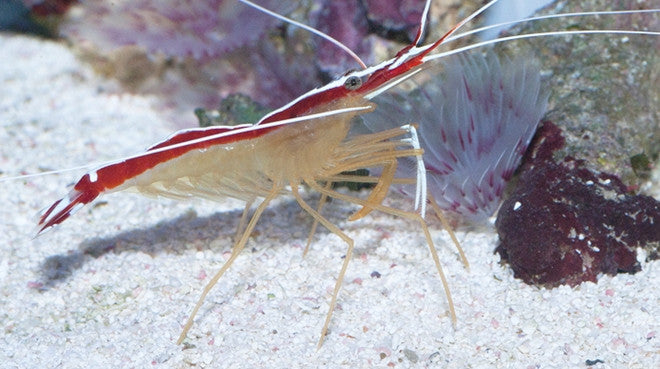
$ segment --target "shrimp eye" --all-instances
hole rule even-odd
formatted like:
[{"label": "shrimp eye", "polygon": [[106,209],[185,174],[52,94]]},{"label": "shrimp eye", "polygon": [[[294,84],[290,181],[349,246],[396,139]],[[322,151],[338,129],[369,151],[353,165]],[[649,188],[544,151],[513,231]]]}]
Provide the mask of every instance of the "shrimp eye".
[{"label": "shrimp eye", "polygon": [[344,87],[348,90],[355,90],[359,88],[362,84],[362,79],[357,76],[349,76],[344,83]]}]

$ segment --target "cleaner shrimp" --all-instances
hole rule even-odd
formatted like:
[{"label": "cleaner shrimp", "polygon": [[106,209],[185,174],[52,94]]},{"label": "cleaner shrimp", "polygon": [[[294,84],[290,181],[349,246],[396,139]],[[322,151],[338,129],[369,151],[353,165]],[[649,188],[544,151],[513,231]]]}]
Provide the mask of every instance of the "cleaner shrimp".
[{"label": "cleaner shrimp", "polygon": [[[358,113],[374,109],[368,101],[420,71],[425,57],[464,24],[492,5],[493,1],[461,22],[433,44],[419,47],[430,5],[427,1],[416,39],[392,59],[370,68],[361,63],[364,69],[350,73],[324,86],[304,94],[287,105],[270,113],[253,125],[246,125],[183,130],[153,146],[144,153],[105,165],[84,175],[74,186],[67,196],[55,202],[39,215],[37,234],[63,222],[81,207],[107,192],[132,189],[147,195],[177,198],[196,196],[214,199],[229,197],[244,200],[247,204],[237,231],[238,237],[230,257],[205,287],[177,342],[182,342],[206,296],[243,249],[259,218],[269,203],[282,193],[290,193],[307,213],[349,245],[335,286],[318,345],[322,345],[337,301],[337,297],[354,248],[353,240],[305,202],[297,189],[302,183],[324,195],[354,203],[363,207],[348,219],[357,220],[376,210],[419,221],[444,287],[452,321],[457,321],[449,288],[424,217],[427,202],[426,174],[415,126],[408,123],[397,129],[347,138],[352,118]],[[394,179],[399,157],[415,156],[417,165],[416,181],[415,212],[402,211],[381,205]],[[344,172],[370,167],[381,167],[382,175],[373,179],[376,184],[366,200],[334,191],[330,186]],[[258,198],[262,199],[248,220],[248,211]],[[355,181],[371,181],[357,177]]]},{"label": "cleaner shrimp", "polygon": [[[37,233],[42,232],[64,221],[82,206],[91,202],[102,194],[131,188],[146,195],[179,198],[197,196],[212,199],[231,197],[247,202],[230,257],[205,288],[178,341],[182,342],[207,294],[241,252],[261,215],[272,200],[284,194],[291,195],[305,212],[348,244],[341,270],[337,279],[319,342],[319,347],[326,336],[341,285],[353,251],[352,239],[307,203],[299,193],[299,187],[304,184],[319,192],[324,197],[333,197],[362,207],[349,219],[360,219],[375,210],[417,221],[422,229],[444,287],[452,320],[456,320],[451,295],[424,217],[427,198],[425,164],[414,122],[403,122],[400,127],[353,137],[348,136],[352,118],[376,109],[371,100],[423,70],[426,63],[464,50],[459,49],[437,54],[430,53],[451,38],[457,30],[498,0],[494,0],[458,24],[437,41],[428,45],[420,46],[427,12],[430,6],[430,0],[426,4],[420,28],[413,43],[400,51],[394,59],[350,73],[323,87],[313,90],[265,117],[254,125],[184,130],[153,146],[144,153],[105,165],[84,175],[69,194],[43,211],[39,219]],[[376,177],[350,177],[351,180],[377,184],[364,199],[331,190],[330,184],[347,178],[342,172],[366,167],[379,167],[382,173]],[[415,183],[415,213],[387,207],[383,202],[392,184]],[[415,178],[394,178],[400,158],[411,158],[416,165]],[[249,216],[250,205],[259,200],[253,214]],[[216,156],[221,159],[201,159]]]}]

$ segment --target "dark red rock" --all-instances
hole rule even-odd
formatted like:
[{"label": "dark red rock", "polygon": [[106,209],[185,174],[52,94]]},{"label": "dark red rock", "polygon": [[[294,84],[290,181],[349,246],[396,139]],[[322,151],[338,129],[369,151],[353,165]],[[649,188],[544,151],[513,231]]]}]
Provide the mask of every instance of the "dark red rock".
[{"label": "dark red rock", "polygon": [[641,269],[636,259],[636,247],[660,243],[660,203],[650,196],[626,194],[627,188],[618,177],[605,173],[595,173],[586,168],[584,161],[568,157],[558,164],[553,161],[552,153],[564,145],[560,129],[550,122],[545,122],[533,142],[529,153],[530,157],[523,166],[515,192],[502,204],[496,223],[500,244],[496,251],[511,265],[515,276],[530,284],[537,284],[551,287],[563,284],[574,286],[585,281],[595,282],[599,273],[615,274],[619,272],[635,273]]}]

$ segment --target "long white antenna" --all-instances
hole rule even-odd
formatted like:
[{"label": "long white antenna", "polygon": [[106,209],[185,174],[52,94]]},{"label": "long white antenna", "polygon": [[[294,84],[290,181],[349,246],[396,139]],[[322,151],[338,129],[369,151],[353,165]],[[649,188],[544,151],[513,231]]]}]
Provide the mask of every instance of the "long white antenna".
[{"label": "long white antenna", "polygon": [[468,31],[456,34],[449,37],[444,41],[451,42],[470,35],[490,30],[507,26],[536,21],[557,18],[592,16],[609,15],[636,14],[647,13],[656,13],[660,12],[660,9],[642,9],[638,10],[625,10],[603,11],[594,11],[578,12],[554,14],[530,17],[517,20],[509,21],[485,26]]},{"label": "long white antenna", "polygon": [[314,28],[299,22],[276,13],[270,10],[256,4],[248,0],[238,0],[242,3],[260,11],[268,15],[281,20],[285,22],[304,29],[312,33],[329,41],[337,46],[343,50],[351,56],[363,69],[367,68],[366,64],[348,47],[339,41],[328,35]]},{"label": "long white antenna", "polygon": [[432,0],[427,0],[424,7],[420,22],[420,26],[416,35],[415,39],[412,43],[417,47],[424,33],[428,19],[428,14],[430,9],[430,5]]},{"label": "long white antenna", "polygon": [[527,39],[550,36],[575,35],[594,34],[608,34],[635,35],[656,36],[660,36],[660,31],[643,31],[621,30],[613,30],[574,30],[556,31],[533,33],[509,36],[480,42],[445,52],[436,54],[428,55],[423,58],[424,62],[431,60],[438,59],[451,55],[457,54],[468,50],[513,40],[523,39]]}]

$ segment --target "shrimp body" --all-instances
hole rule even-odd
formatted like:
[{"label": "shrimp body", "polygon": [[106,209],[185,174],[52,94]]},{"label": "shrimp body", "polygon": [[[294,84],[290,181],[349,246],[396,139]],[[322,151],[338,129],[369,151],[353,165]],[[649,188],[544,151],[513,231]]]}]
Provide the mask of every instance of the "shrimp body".
[{"label": "shrimp body", "polygon": [[[355,107],[356,102],[372,99],[420,71],[428,55],[439,46],[460,27],[498,1],[493,0],[455,26],[433,44],[419,46],[430,4],[427,0],[419,29],[413,42],[398,52],[395,57],[372,67],[349,73],[322,87],[314,89],[267,115],[253,125],[245,125],[234,127],[219,126],[202,129],[179,131],[164,141],[153,146],[145,153],[110,164],[86,174],[78,181],[69,195],[43,211],[38,220],[37,234],[62,222],[82,206],[92,201],[102,193],[131,188],[150,194],[174,197],[187,197],[199,194],[223,193],[243,199],[252,196],[239,194],[239,183],[232,183],[232,173],[223,173],[215,176],[215,183],[201,170],[193,174],[200,161],[194,159],[194,150],[208,151],[211,146],[221,145],[220,150],[233,151],[237,146],[254,147],[253,139],[264,135],[273,130],[281,129],[289,124],[289,120],[343,108]],[[276,184],[285,178],[293,180],[290,171],[300,171],[299,175],[310,171],[297,168],[311,156],[298,157],[290,155],[292,146],[296,143],[294,138],[282,150],[290,150],[280,157],[271,152],[261,151],[263,157],[298,158],[299,160],[286,163],[264,170],[283,173],[270,178]],[[225,189],[211,189],[204,186],[201,190],[195,186],[196,182],[210,185],[231,184]],[[417,193],[415,206],[424,209],[426,192]],[[265,172],[257,170],[244,172],[259,177]],[[318,167],[323,158],[319,161],[312,160],[308,167]],[[420,157],[418,177],[424,177]],[[254,155],[251,160],[261,162],[266,159]],[[320,128],[312,128],[309,132],[316,130],[318,135],[322,135]],[[266,150],[275,147],[270,144],[265,144]],[[297,132],[299,123],[292,123]],[[298,136],[284,133],[282,137]],[[246,0],[240,1],[258,7]],[[223,155],[216,160],[228,159]],[[176,189],[187,190],[193,192],[182,192]],[[362,110],[370,109],[362,104]],[[296,169],[282,169],[289,166]],[[219,171],[209,166],[209,170]],[[312,151],[317,147],[310,145]],[[259,178],[250,178],[258,182]],[[350,115],[344,118],[350,120]]]},{"label": "shrimp body", "polygon": [[[338,148],[347,135],[351,120],[358,112],[353,112],[336,116],[321,118],[281,127],[266,132],[256,137],[242,140],[239,144],[235,143],[217,144],[201,149],[191,150],[171,160],[157,165],[150,170],[128,180],[118,187],[117,190],[133,188],[145,195],[158,195],[179,198],[192,197],[202,197],[214,200],[227,197],[248,201],[256,197],[265,197],[275,188],[282,190],[289,184],[297,185],[310,178],[322,179],[334,174],[335,168],[341,160]],[[342,105],[351,105],[362,99],[343,99]]]},{"label": "shrimp body", "polygon": [[[274,187],[281,188],[290,183],[300,183],[303,178],[321,178],[326,167],[331,166],[333,150],[347,135],[350,120],[358,112],[354,112],[283,126],[261,126],[256,129],[246,130],[247,126],[225,127],[215,127],[180,131],[164,141],[151,147],[145,155],[125,159],[85,174],[75,185],[69,195],[52,206],[41,216],[39,232],[63,221],[82,205],[92,201],[101,194],[125,190],[133,190],[146,195],[182,198],[197,196],[214,200],[229,197],[247,201],[259,197],[265,197]],[[201,135],[221,135],[217,138],[162,151],[157,150],[196,139]],[[339,102],[345,107],[356,104],[360,99],[352,98]]]},{"label": "shrimp body", "polygon": [[[423,219],[426,203],[426,179],[421,150],[415,127],[409,123],[397,128],[347,138],[353,117],[359,112],[366,113],[375,107],[367,101],[420,71],[424,57],[463,23],[461,23],[432,45],[417,47],[423,33],[421,27],[414,42],[400,51],[394,58],[375,66],[347,74],[322,87],[312,90],[266,116],[255,124],[232,127],[219,126],[178,132],[164,141],[153,146],[144,153],[109,164],[84,175],[67,196],[57,201],[39,216],[37,234],[62,222],[77,210],[103,193],[128,189],[133,189],[148,195],[181,198],[197,196],[213,199],[232,197],[245,200],[246,205],[231,256],[207,285],[188,320],[178,341],[182,342],[206,296],[242,250],[263,211],[272,200],[283,193],[290,192],[299,204],[315,220],[312,233],[319,222],[347,243],[348,248],[337,280],[319,343],[320,347],[327,331],[340,287],[353,251],[353,240],[319,213],[325,199],[329,196],[363,206],[348,219],[357,220],[375,209],[417,221],[423,230],[445,290],[452,320],[456,320],[452,299],[429,231]],[[417,166],[415,208],[419,213],[402,211],[381,205],[395,177],[398,160],[402,157],[415,157]],[[377,182],[367,199],[363,199],[333,191],[330,185],[346,177],[339,178],[343,172],[370,167],[382,168],[378,178],[355,178],[359,182]],[[314,210],[299,196],[298,187],[302,182],[323,195],[318,210]],[[261,200],[246,225],[248,211],[257,198]],[[427,1],[425,15],[430,5]]]}]

